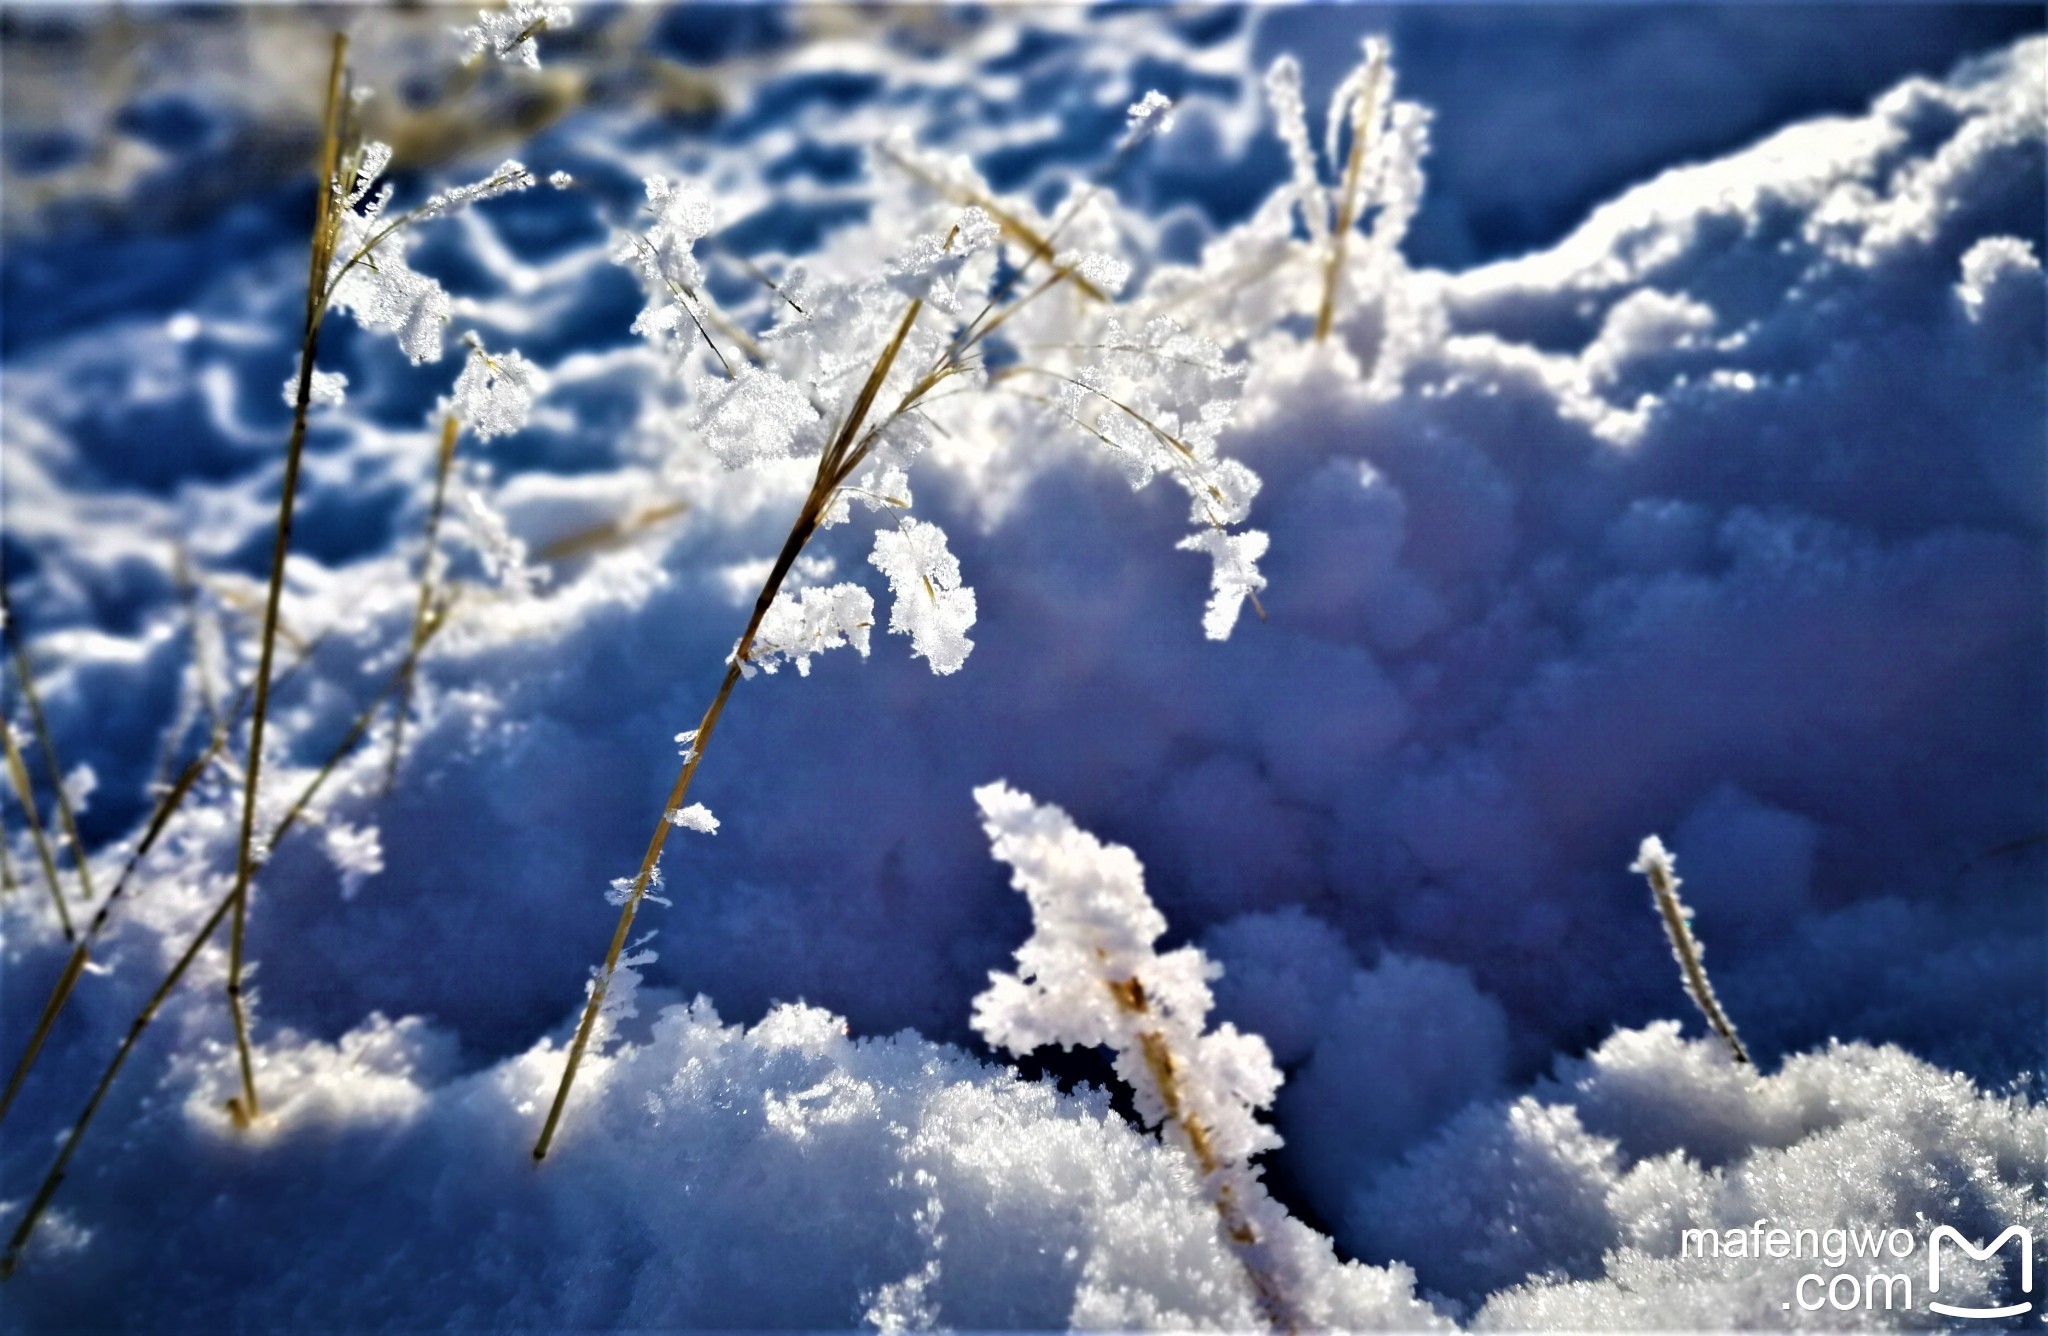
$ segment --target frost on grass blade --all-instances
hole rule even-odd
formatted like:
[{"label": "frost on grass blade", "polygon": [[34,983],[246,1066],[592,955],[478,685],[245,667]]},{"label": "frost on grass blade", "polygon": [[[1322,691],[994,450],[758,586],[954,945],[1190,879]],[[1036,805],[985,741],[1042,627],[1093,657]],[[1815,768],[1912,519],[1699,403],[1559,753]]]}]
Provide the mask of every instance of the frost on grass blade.
[{"label": "frost on grass blade", "polygon": [[1265,83],[1278,134],[1287,150],[1292,172],[1291,192],[1313,242],[1321,242],[1329,230],[1329,201],[1319,176],[1317,159],[1307,125],[1299,65],[1292,55],[1282,55],[1269,69]]},{"label": "frost on grass blade", "polygon": [[568,5],[537,0],[512,0],[503,10],[480,10],[478,24],[453,31],[467,44],[472,60],[488,55],[507,62],[516,61],[532,69],[540,68],[536,37],[541,31],[569,27],[573,22],[573,11]]},{"label": "frost on grass blade", "polygon": [[989,214],[977,206],[962,210],[950,230],[919,235],[887,268],[892,284],[904,295],[924,300],[941,311],[954,312],[959,308],[960,292],[985,285],[993,272],[994,248],[1001,231]]},{"label": "frost on grass blade", "polygon": [[1113,1048],[1118,1075],[1131,1087],[1139,1119],[1162,1130],[1194,1163],[1204,1196],[1216,1207],[1226,1244],[1240,1257],[1265,1316],[1279,1329],[1298,1329],[1297,1299],[1319,1288],[1311,1273],[1328,1263],[1326,1243],[1309,1250],[1275,1247],[1297,1227],[1265,1193],[1249,1160],[1281,1140],[1255,1113],[1271,1104],[1283,1080],[1264,1041],[1226,1024],[1210,1032],[1205,1025],[1214,1001],[1207,982],[1219,972],[1200,949],[1189,946],[1160,955],[1154,948],[1167,923],[1145,891],[1142,867],[1130,849],[1097,841],[1056,807],[1040,804],[999,782],[975,790],[994,856],[1012,866],[1014,887],[1025,894],[1033,912],[1033,934],[1016,953],[1015,974],[990,973],[991,987],[974,1002],[973,1024],[990,1044],[1021,1055],[1044,1045]]},{"label": "frost on grass blade", "polygon": [[518,597],[530,597],[547,578],[547,570],[528,565],[526,544],[511,534],[503,517],[476,490],[466,490],[463,500],[467,523],[464,530],[488,573],[506,592]]},{"label": "frost on grass blade", "polygon": [[1056,258],[1056,267],[1067,270],[1110,296],[1120,293],[1130,277],[1133,266],[1119,257],[1102,252],[1074,250],[1063,253]]},{"label": "frost on grass blade", "polygon": [[[308,399],[309,407],[341,407],[345,402],[348,379],[345,373],[314,370],[311,376]],[[282,396],[287,405],[296,406],[299,383],[298,376],[291,376],[283,383]]]},{"label": "frost on grass blade", "polygon": [[949,549],[945,534],[937,525],[909,518],[897,529],[878,530],[870,560],[888,579],[894,596],[889,631],[912,636],[913,654],[925,657],[935,673],[945,676],[961,668],[974,643],[964,635],[977,619],[974,590],[960,585],[960,565]]},{"label": "frost on grass blade", "polygon": [[491,175],[479,181],[454,187],[431,196],[420,208],[419,215],[423,218],[449,213],[481,201],[528,189],[536,183],[532,173],[518,161],[509,159],[499,165]]},{"label": "frost on grass blade", "polygon": [[403,225],[387,223],[385,216],[393,190],[388,183],[372,196],[373,168],[380,171],[390,158],[389,146],[374,142],[364,148],[357,181],[340,213],[333,257],[327,277],[329,306],[352,315],[364,328],[392,333],[413,363],[436,361],[441,357],[443,329],[451,309],[448,295],[436,281],[411,269],[404,259],[408,238]]},{"label": "frost on grass blade", "polygon": [[466,339],[470,352],[453,391],[448,411],[481,440],[516,432],[527,424],[534,397],[545,389],[545,376],[515,350],[491,355],[472,332]]},{"label": "frost on grass blade", "polygon": [[[632,877],[620,877],[612,879],[606,894],[607,903],[623,907],[632,898],[636,879]],[[643,900],[670,907],[671,902],[659,894],[665,881],[658,863],[652,871],[642,896]]]},{"label": "frost on grass blade", "polygon": [[733,377],[709,388],[693,427],[724,466],[737,469],[797,454],[800,445],[809,446],[812,427],[820,420],[816,409],[798,387],[773,371],[750,365],[741,367]]},{"label": "frost on grass blade", "polygon": [[749,675],[756,668],[772,674],[778,669],[778,658],[795,663],[800,675],[808,675],[811,657],[827,649],[850,644],[864,657],[868,655],[874,616],[872,595],[858,584],[844,583],[829,587],[811,587],[795,592],[782,590],[763,618],[742,668]]},{"label": "frost on grass blade", "polygon": [[1181,550],[1207,551],[1213,559],[1212,596],[1204,617],[1204,631],[1210,640],[1228,640],[1239,617],[1243,601],[1265,587],[1266,581],[1257,569],[1257,560],[1267,551],[1269,536],[1258,529],[1233,534],[1211,529],[1192,534],[1176,545]]},{"label": "frost on grass blade", "polygon": [[1147,91],[1140,100],[1130,105],[1127,110],[1127,132],[1123,147],[1128,148],[1151,136],[1170,132],[1174,123],[1174,102],[1161,91],[1155,89]]},{"label": "frost on grass blade", "polygon": [[668,821],[674,827],[706,834],[716,834],[721,824],[708,807],[700,803],[693,803],[668,813]]}]

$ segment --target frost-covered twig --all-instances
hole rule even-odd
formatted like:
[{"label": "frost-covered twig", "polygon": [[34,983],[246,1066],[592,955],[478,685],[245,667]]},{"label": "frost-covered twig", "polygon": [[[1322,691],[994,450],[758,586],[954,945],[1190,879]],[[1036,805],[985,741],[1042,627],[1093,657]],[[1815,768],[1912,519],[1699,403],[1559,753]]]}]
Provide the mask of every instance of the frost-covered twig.
[{"label": "frost-covered twig", "polygon": [[[808,490],[702,719],[634,878],[619,882],[620,913],[603,964],[594,974],[557,1088],[532,1152],[544,1159],[557,1133],[580,1066],[596,1037],[639,910],[654,880],[668,833],[737,682],[785,657],[804,672],[812,655],[848,643],[867,652],[874,602],[856,583],[809,591],[783,588],[814,535],[848,518],[854,502],[892,513],[893,527],[878,529],[870,562],[887,576],[894,598],[888,629],[909,636],[915,653],[942,675],[958,670],[974,646],[966,634],[977,616],[975,599],[939,526],[910,516],[906,467],[941,428],[926,410],[959,388],[986,386],[985,345],[1014,318],[1035,321],[1044,296],[1068,285],[1106,297],[1122,286],[1130,267],[1097,251],[1054,252],[1057,236],[1082,213],[1076,204],[1049,230],[976,204],[956,214],[947,228],[921,234],[889,265],[883,278],[814,287],[796,277],[776,289],[788,309],[758,342],[765,355],[755,364],[731,370],[719,352],[720,377],[690,357],[692,331],[711,343],[697,309],[702,273],[693,248],[715,229],[711,200],[703,192],[653,176],[644,185],[658,219],[645,239],[633,238],[615,257],[643,273],[649,304],[634,329],[655,340],[681,342],[680,374],[698,376],[696,428],[711,453],[732,468],[817,453]],[[1197,515],[1197,523],[1236,523],[1257,484],[1248,471],[1213,459],[1213,438],[1228,416],[1228,405],[1204,404],[1185,429],[1151,399],[1125,400],[1139,443],[1081,424],[1145,466],[1127,469],[1135,485],[1166,468],[1222,483],[1189,488],[1201,503],[1213,495],[1221,508]],[[950,199],[994,200],[966,165],[927,168],[894,142],[881,151]],[[1004,216],[1028,234],[1026,256],[999,285],[994,280]],[[1018,297],[1009,293],[1040,258],[1052,271]],[[1137,132],[1157,129],[1160,99],[1141,104]],[[1174,449],[1202,467],[1188,470],[1150,457]],[[1217,372],[1220,352],[1199,370]]]},{"label": "frost-covered twig", "polygon": [[1383,39],[1368,39],[1365,48],[1365,62],[1340,89],[1331,106],[1330,143],[1333,149],[1349,92],[1350,141],[1348,158],[1337,200],[1337,208],[1315,334],[1316,342],[1325,341],[1333,323],[1349,237],[1361,209],[1366,157],[1378,131],[1383,111],[1383,91],[1388,63],[1387,46]]},{"label": "frost-covered twig", "polygon": [[1722,1037],[1737,1064],[1750,1064],[1751,1058],[1716,996],[1703,965],[1704,950],[1690,928],[1691,913],[1678,898],[1679,879],[1675,872],[1675,858],[1654,834],[1643,839],[1637,860],[1629,869],[1645,876],[1651,888],[1687,992],[1710,1026]]},{"label": "frost-covered twig", "polygon": [[1015,974],[990,974],[991,987],[974,1001],[974,1027],[991,1045],[1021,1056],[1046,1045],[1113,1048],[1117,1072],[1134,1090],[1139,1116],[1187,1153],[1218,1216],[1224,1242],[1242,1264],[1260,1310],[1276,1330],[1298,1328],[1287,1258],[1269,1246],[1281,1212],[1266,1194],[1249,1160],[1280,1141],[1254,1114],[1274,1097],[1282,1079],[1263,1040],[1228,1025],[1205,1030],[1212,999],[1207,982],[1216,969],[1197,947],[1184,947],[1162,955],[1153,946],[1167,924],[1144,890],[1142,867],[1129,849],[1096,841],[1057,807],[1041,804],[999,782],[974,791],[995,856],[1014,869],[1013,885],[1030,899],[1034,933],[1018,951]]}]

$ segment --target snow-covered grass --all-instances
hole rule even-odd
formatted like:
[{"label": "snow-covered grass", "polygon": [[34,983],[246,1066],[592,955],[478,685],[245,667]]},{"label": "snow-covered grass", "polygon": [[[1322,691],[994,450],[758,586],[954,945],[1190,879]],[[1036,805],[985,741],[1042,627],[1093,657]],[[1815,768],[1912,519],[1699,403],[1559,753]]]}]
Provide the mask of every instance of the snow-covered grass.
[{"label": "snow-covered grass", "polygon": [[[1858,1259],[1685,1250],[1686,1231],[1908,1231],[1920,1267],[1935,1227],[2044,1236],[2044,712],[2043,43],[2036,36],[1927,76],[1641,181],[1560,237],[1453,272],[1431,220],[1500,218],[1524,169],[1488,188],[1451,132],[1426,190],[1431,109],[1391,94],[1444,81],[1446,19],[1396,15],[1392,61],[1328,40],[1271,63],[1304,16],[1012,13],[922,29],[768,10],[755,28],[532,4],[410,50],[358,23],[363,123],[435,126],[434,102],[496,109],[574,86],[588,103],[534,138],[430,170],[425,134],[347,161],[343,257],[378,233],[377,176],[431,207],[347,274],[304,388],[308,416],[257,801],[245,757],[307,275],[304,188],[80,252],[61,200],[0,255],[8,626],[31,662],[8,686],[26,805],[8,802],[0,1061],[16,1061],[54,984],[71,988],[0,1139],[0,1208],[17,1228],[80,1106],[170,965],[247,896],[255,1118],[241,1128],[226,943],[195,949],[99,1111],[5,1295],[21,1327],[1235,1326],[1655,1328],[1935,1322],[1927,1309],[1809,1310],[1802,1276],[1863,1270]],[[1755,1065],[1662,1019],[1688,1010],[1629,856],[1648,830],[1671,836],[1715,986]],[[130,118],[166,164],[209,162],[240,114],[161,77]],[[1119,1039],[1141,1129],[1076,1076],[1110,1077],[1085,1053],[1031,1082],[992,1062],[970,1022],[1007,1046]],[[1956,1257],[1939,1298],[1978,1307],[2025,1298],[2017,1265]],[[1600,177],[1510,110],[1499,133],[1566,183]],[[1002,887],[970,795],[1000,773],[1073,816],[983,788],[984,820],[1038,915]],[[1887,12],[1882,41],[1951,42],[1960,20]],[[104,187],[149,218],[154,177],[115,153]],[[689,76],[716,82],[721,112],[650,113]],[[1609,28],[1630,62],[1656,47],[1633,11]],[[73,20],[9,30],[10,63]],[[1117,950],[1070,960],[1073,934],[1104,931]],[[544,1167],[528,1154],[552,1105],[562,1118]],[[49,881],[92,948],[71,947]]]}]

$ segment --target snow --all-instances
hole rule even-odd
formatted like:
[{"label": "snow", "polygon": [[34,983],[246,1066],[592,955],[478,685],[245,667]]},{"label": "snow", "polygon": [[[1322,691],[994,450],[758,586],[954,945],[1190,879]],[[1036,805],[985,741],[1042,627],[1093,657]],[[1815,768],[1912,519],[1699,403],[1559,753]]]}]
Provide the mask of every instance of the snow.
[{"label": "snow", "polygon": [[[1001,774],[1060,811],[1051,882],[1082,872],[1143,898],[1141,956],[1173,960],[1232,1081],[1271,1097],[1231,1144],[1264,1179],[1262,1258],[1309,1326],[1681,1329],[1929,1321],[1800,1308],[1796,1282],[1827,1259],[1680,1256],[1684,1229],[1910,1230],[1916,1283],[1932,1226],[2044,1236],[2042,812],[2048,809],[2042,210],[2047,44],[1991,11],[1894,7],[1825,14],[1706,8],[1518,13],[1499,36],[1454,9],[1225,15],[1000,11],[928,33],[769,11],[720,68],[721,111],[654,115],[604,90],[518,147],[518,182],[573,175],[559,191],[461,188],[514,146],[468,141],[445,167],[366,155],[346,222],[360,240],[387,198],[473,203],[394,237],[323,335],[289,579],[262,812],[279,818],[397,666],[412,626],[443,399],[464,418],[439,566],[461,597],[424,659],[394,786],[380,721],[259,879],[249,918],[263,1120],[238,1133],[222,953],[210,950],[135,1051],[6,1294],[9,1327],[1248,1327],[1259,1303],[1186,1154],[1117,1111],[1095,1054],[1047,1057],[1023,1080],[976,1038],[973,1000],[1039,930],[977,826],[974,792]],[[208,175],[236,134],[298,114],[274,71],[220,84],[182,147],[155,120],[174,74],[146,73],[154,147],[34,213],[11,138],[1,347],[7,590],[65,772],[97,779],[81,824],[96,884],[112,884],[170,776],[250,675],[305,291],[304,188]],[[527,1154],[613,918],[595,893],[637,858],[669,784],[829,439],[914,292],[966,322],[1022,249],[988,206],[1049,234],[1073,188],[1096,190],[1047,254],[1119,304],[1062,283],[1000,326],[983,380],[891,426],[768,612],[737,688],[677,825],[648,939],[631,942],[554,1149],[538,1171]],[[140,870],[0,1138],[0,1223],[13,1225],[118,1036],[227,886],[240,785],[215,765]],[[1312,339],[1336,161],[1325,116],[1369,21],[1389,30],[1393,84],[1330,340]],[[68,954],[13,798],[7,800],[0,1061],[12,1062]],[[1655,830],[1679,861],[1716,992],[1757,1062],[1739,1067],[1690,1009],[1630,855]],[[539,33],[551,79],[624,50],[694,50],[686,22],[592,12]],[[460,61],[442,15],[410,53],[363,23],[354,49],[378,89]],[[68,16],[0,42],[11,98],[65,59]],[[1941,1297],[1981,1305],[2017,1297],[2015,1269],[1958,1257]],[[952,335],[924,316],[875,402],[895,406]],[[225,19],[190,64],[313,34],[287,15],[263,37]],[[883,583],[910,654],[867,653]],[[525,78],[532,42],[499,50],[483,80]],[[742,360],[716,309],[760,336],[772,364]],[[1119,155],[1134,116],[1178,122]],[[157,171],[184,173],[178,229]],[[1129,491],[1162,471],[1188,494]]]}]

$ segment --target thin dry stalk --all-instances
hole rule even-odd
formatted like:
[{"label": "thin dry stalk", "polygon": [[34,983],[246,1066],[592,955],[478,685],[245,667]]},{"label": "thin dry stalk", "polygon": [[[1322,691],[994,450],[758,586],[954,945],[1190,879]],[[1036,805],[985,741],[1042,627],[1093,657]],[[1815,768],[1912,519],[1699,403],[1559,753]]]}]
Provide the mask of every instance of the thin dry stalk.
[{"label": "thin dry stalk", "polygon": [[1718,1000],[1703,965],[1703,948],[1689,927],[1689,912],[1676,895],[1680,882],[1675,873],[1674,859],[1655,835],[1644,840],[1637,862],[1630,869],[1644,875],[1649,883],[1686,990],[1706,1020],[1727,1045],[1736,1064],[1751,1065],[1750,1056]]},{"label": "thin dry stalk", "polygon": [[1384,56],[1374,60],[1352,107],[1351,141],[1332,234],[1323,290],[1315,331],[1315,341],[1320,343],[1326,340],[1333,324],[1349,238],[1358,216],[1361,177],[1375,127],[1375,115],[1379,99],[1379,86],[1385,71]]},{"label": "thin dry stalk", "polygon": [[335,233],[335,181],[340,151],[339,128],[347,36],[339,32],[333,36],[316,199],[317,209],[310,256],[306,314],[291,434],[288,442],[255,687],[235,883],[231,896],[232,930],[227,991],[242,1082],[240,1114],[251,1121],[260,1115],[242,988],[249,883],[255,872],[255,818],[282,589],[311,395],[311,386]]},{"label": "thin dry stalk", "polygon": [[9,839],[4,824],[0,822],[0,892],[10,894],[19,888],[20,882],[13,865],[12,857],[8,851]]},{"label": "thin dry stalk", "polygon": [[550,541],[536,552],[536,559],[545,562],[576,557],[621,546],[651,527],[688,512],[689,502],[679,500],[655,505],[627,516],[603,522]]},{"label": "thin dry stalk", "polygon": [[[1257,1263],[1251,1252],[1261,1243],[1260,1233],[1228,1182],[1218,1178],[1225,1165],[1215,1150],[1209,1129],[1186,1106],[1180,1065],[1161,1029],[1146,1029],[1139,1034],[1142,1056],[1158,1090],[1168,1120],[1179,1126],[1204,1182],[1214,1187],[1212,1200],[1232,1250],[1244,1268],[1260,1308],[1274,1328],[1292,1335],[1296,1328],[1291,1307],[1276,1277]],[[1154,1014],[1142,982],[1136,977],[1105,984],[1119,1007],[1131,1015],[1149,1018]]]},{"label": "thin dry stalk", "polygon": [[[80,1143],[139,1040],[232,910],[243,887],[239,886],[219,902],[143,1006],[104,1071],[0,1257],[0,1280],[13,1276],[41,1218],[62,1183]],[[358,746],[390,699],[415,671],[419,655],[410,651],[391,678],[360,713],[320,770],[308,781],[290,809],[272,830],[264,847],[273,851],[300,819],[341,762]],[[430,625],[425,639],[430,640],[446,621],[449,608],[445,603]],[[239,1099],[229,1100],[229,1114],[238,1126],[247,1125]]]},{"label": "thin dry stalk", "polygon": [[[438,453],[433,496],[426,523],[420,573],[420,583],[410,641],[414,654],[420,648],[434,598],[438,532],[444,512],[447,480],[450,474],[460,431],[460,420],[451,413],[444,421]],[[409,675],[395,706],[394,725],[382,791],[388,796],[395,786],[402,751],[404,732],[412,700],[414,678]]]},{"label": "thin dry stalk", "polygon": [[75,941],[76,937],[69,911],[60,887],[55,860],[37,810],[28,771],[15,739],[12,726],[0,718],[0,743],[4,743],[6,761],[10,782],[24,810],[27,825],[67,941]]},{"label": "thin dry stalk", "polygon": [[60,825],[71,852],[74,869],[80,883],[81,899],[89,902],[94,897],[86,853],[76,825],[75,813],[65,784],[50,730],[34,682],[32,670],[21,641],[18,625],[4,591],[0,589],[0,618],[4,623],[10,654],[28,711],[49,784],[54,794]]},{"label": "thin dry stalk", "polygon": [[603,1003],[671,827],[669,814],[680,809],[732,691],[740,680],[758,630],[791,570],[818,527],[833,495],[859,465],[876,436],[860,436],[861,429],[922,308],[922,300],[912,300],[889,344],[883,350],[831,444],[821,453],[813,484],[765,581],[718,690],[699,723],[692,744],[651,837],[639,869],[622,909],[602,967],[596,974],[565,1063],[565,1070],[531,1155],[537,1163],[545,1158],[554,1138],[579,1067],[597,1025]]}]

